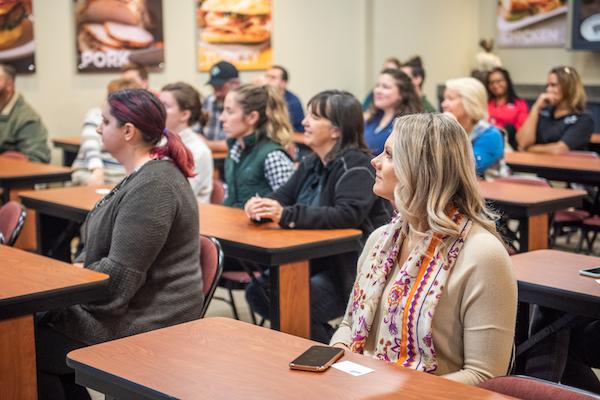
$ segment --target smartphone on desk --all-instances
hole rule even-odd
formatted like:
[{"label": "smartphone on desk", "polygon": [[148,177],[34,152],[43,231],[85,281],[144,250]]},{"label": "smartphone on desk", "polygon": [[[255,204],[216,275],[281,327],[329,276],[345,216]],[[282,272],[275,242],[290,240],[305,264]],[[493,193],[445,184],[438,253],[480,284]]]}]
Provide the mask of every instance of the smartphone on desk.
[{"label": "smartphone on desk", "polygon": [[290,369],[302,370],[306,371],[321,372],[327,369],[344,354],[344,349],[330,346],[312,346],[289,364]]},{"label": "smartphone on desk", "polygon": [[591,277],[596,278],[600,278],[600,267],[594,267],[592,268],[582,269],[578,272],[582,275]]}]

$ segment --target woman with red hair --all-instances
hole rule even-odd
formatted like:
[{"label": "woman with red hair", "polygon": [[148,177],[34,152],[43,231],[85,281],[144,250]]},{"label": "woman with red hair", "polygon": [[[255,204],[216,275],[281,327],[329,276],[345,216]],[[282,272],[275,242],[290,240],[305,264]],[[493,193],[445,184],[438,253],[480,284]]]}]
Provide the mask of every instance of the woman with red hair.
[{"label": "woman with red hair", "polygon": [[84,248],[77,260],[79,266],[110,275],[107,296],[100,300],[51,312],[38,319],[36,335],[37,362],[40,399],[51,398],[86,398],[87,394],[84,389],[74,384],[73,371],[65,365],[66,354],[73,349],[164,327],[199,318],[203,304],[202,281],[199,259],[199,231],[197,202],[187,178],[193,175],[193,158],[179,137],[165,128],[166,113],[160,99],[144,89],[126,89],[111,93],[102,111],[102,121],[97,130],[102,137],[104,148],[124,166],[127,175],[90,212],[81,230],[81,236]]}]

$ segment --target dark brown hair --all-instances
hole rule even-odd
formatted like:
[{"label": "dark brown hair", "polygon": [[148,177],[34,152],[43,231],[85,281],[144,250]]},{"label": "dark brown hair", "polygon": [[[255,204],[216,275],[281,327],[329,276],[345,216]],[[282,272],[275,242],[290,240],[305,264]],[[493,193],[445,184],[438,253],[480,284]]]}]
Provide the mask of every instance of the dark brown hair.
[{"label": "dark brown hair", "polygon": [[[411,79],[409,76],[400,70],[396,69],[384,69],[380,75],[389,75],[394,79],[400,95],[400,99],[395,108],[395,116],[399,116],[420,113],[424,112],[423,104],[422,101],[417,94]],[[372,120],[382,111],[375,107],[374,102],[371,102],[368,111],[369,116],[368,121]]]},{"label": "dark brown hair", "polygon": [[192,86],[184,82],[177,82],[175,83],[165,85],[161,90],[171,92],[180,110],[186,110],[190,111],[190,117],[188,121],[189,126],[199,122],[202,126],[204,121],[202,121],[203,117],[201,100],[199,92]]}]

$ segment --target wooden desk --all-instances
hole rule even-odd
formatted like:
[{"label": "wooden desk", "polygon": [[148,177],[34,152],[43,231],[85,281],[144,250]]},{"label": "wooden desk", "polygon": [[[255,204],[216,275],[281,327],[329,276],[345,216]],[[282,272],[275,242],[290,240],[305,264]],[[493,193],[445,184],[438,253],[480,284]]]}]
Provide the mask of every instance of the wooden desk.
[{"label": "wooden desk", "polygon": [[347,352],[341,360],[349,360],[376,370],[358,378],[332,368],[320,373],[290,370],[287,364],[315,342],[230,319],[220,318],[207,318],[73,351],[67,355],[67,364],[76,370],[76,382],[111,396],[130,399],[241,399],[245,398],[280,399],[410,399],[414,400],[437,399],[508,399],[505,396],[424,373],[396,366],[373,358]]},{"label": "wooden desk", "polygon": [[58,261],[9,247],[0,244],[0,355],[0,399],[37,399],[35,346],[33,313],[67,306],[96,299],[102,296],[108,283],[108,275],[80,268]]},{"label": "wooden desk", "polygon": [[600,185],[600,159],[591,159],[562,155],[550,155],[522,152],[505,153],[505,160],[512,170],[520,172],[525,172],[534,173],[547,179],[596,185]]},{"label": "wooden desk", "polygon": [[600,258],[554,250],[540,250],[531,252],[514,255],[511,258],[518,284],[518,293],[519,307],[517,315],[516,342],[519,346],[528,338],[529,318],[529,305],[535,304],[568,313],[572,315],[600,319],[600,286],[593,278],[580,275],[579,270],[585,268],[600,266]]},{"label": "wooden desk", "polygon": [[600,133],[593,133],[591,137],[590,142],[587,148],[591,151],[596,151],[594,152],[600,153]]},{"label": "wooden desk", "polygon": [[531,304],[536,304],[566,312],[583,316],[600,319],[600,286],[593,278],[580,275],[579,270],[585,268],[600,266],[600,258],[554,250],[540,250],[511,256],[519,287],[519,301]]},{"label": "wooden desk", "polygon": [[[250,221],[242,210],[216,205],[204,204],[200,206],[200,234],[216,237],[221,242],[225,255],[268,266],[272,269],[270,276],[272,288],[279,289],[271,291],[271,324],[273,328],[304,337],[310,337],[309,264],[308,260],[352,251],[359,249],[361,232],[354,229],[332,230],[318,230],[282,229],[274,223],[256,224]],[[68,261],[70,256],[68,245],[70,237],[60,237],[81,224],[89,211],[103,195],[96,192],[96,188],[82,187],[73,187],[23,193],[21,197],[24,204],[37,210],[39,253]]]},{"label": "wooden desk", "polygon": [[67,168],[41,163],[12,159],[4,157],[0,157],[0,188],[2,188],[2,202],[7,202],[10,198],[10,190],[17,188],[32,188],[34,184],[69,181],[71,178],[71,170]]},{"label": "wooden desk", "polygon": [[519,220],[519,251],[523,252],[547,248],[548,244],[549,226],[548,214],[566,208],[580,206],[586,191],[577,190],[534,186],[514,183],[487,181],[479,181],[480,192],[485,199],[493,203],[493,207],[510,218]]},{"label": "wooden desk", "polygon": [[71,166],[77,156],[80,147],[81,141],[81,136],[60,136],[58,137],[54,137],[50,139],[54,146],[63,150],[63,166]]}]

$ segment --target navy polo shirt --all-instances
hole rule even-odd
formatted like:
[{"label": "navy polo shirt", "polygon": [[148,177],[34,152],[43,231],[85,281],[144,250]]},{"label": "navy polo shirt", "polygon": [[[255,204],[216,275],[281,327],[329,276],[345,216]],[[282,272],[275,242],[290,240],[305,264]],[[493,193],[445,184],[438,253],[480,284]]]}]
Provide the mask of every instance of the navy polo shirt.
[{"label": "navy polo shirt", "polygon": [[594,126],[593,120],[591,116],[587,114],[570,114],[557,118],[554,117],[553,108],[548,107],[540,110],[539,115],[536,133],[536,144],[543,144],[554,143],[560,141],[564,142],[571,150],[585,150],[587,149]]}]

